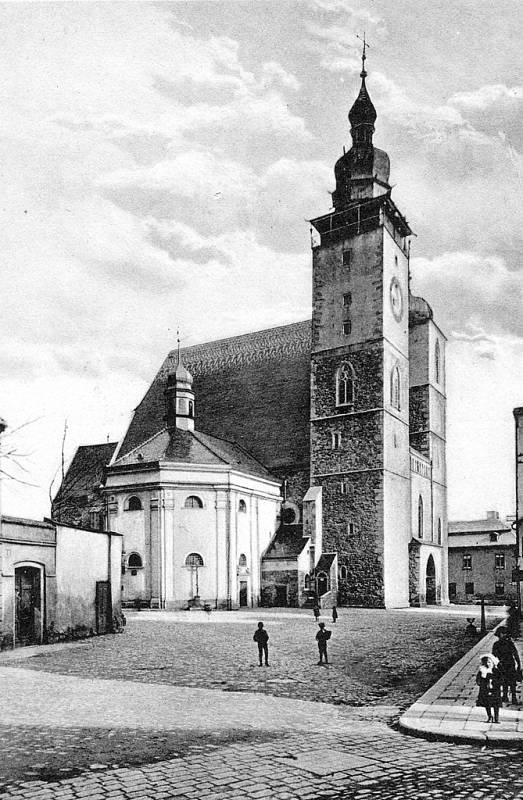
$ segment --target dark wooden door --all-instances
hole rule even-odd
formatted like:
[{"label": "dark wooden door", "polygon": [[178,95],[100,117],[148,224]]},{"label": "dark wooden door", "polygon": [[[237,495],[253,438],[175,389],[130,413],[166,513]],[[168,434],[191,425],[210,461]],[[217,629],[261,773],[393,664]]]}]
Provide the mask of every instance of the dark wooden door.
[{"label": "dark wooden door", "polygon": [[16,608],[15,631],[15,642],[17,646],[25,646],[41,643],[42,627],[41,575],[41,571],[38,567],[24,566],[15,569],[15,590]]},{"label": "dark wooden door", "polygon": [[112,613],[110,598],[109,581],[98,581],[96,584],[96,629],[98,634],[102,634],[108,632],[112,627]]},{"label": "dark wooden door", "polygon": [[280,585],[275,587],[276,589],[276,607],[286,607],[288,603],[287,596],[287,586]]},{"label": "dark wooden door", "polygon": [[246,607],[248,604],[248,600],[247,581],[240,581],[239,588],[239,601],[240,607]]}]

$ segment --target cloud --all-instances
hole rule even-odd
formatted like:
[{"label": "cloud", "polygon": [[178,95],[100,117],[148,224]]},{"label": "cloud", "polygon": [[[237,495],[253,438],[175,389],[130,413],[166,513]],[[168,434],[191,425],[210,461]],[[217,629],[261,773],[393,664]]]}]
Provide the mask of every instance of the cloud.
[{"label": "cloud", "polygon": [[523,273],[509,270],[503,259],[496,256],[484,257],[472,252],[449,252],[431,259],[415,257],[412,261],[413,291],[429,298],[438,319],[444,330],[457,331],[460,338],[471,343],[492,346],[492,335],[514,335],[523,339],[523,321],[521,317],[521,305],[523,298]]}]

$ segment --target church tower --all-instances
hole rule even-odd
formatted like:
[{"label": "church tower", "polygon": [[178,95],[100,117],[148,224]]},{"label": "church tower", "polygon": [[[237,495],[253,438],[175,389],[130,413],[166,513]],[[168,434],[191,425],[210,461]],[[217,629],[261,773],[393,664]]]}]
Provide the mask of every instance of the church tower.
[{"label": "church tower", "polygon": [[388,155],[373,145],[374,126],[377,116],[366,86],[365,55],[364,46],[360,92],[349,113],[352,146],[335,164],[336,189],[333,193],[333,211],[311,221],[318,235],[313,242],[313,300],[311,394],[311,484],[322,488],[323,520],[323,551],[338,554],[338,597],[341,605],[400,607],[408,605],[410,516],[408,265],[410,227],[391,199]]}]

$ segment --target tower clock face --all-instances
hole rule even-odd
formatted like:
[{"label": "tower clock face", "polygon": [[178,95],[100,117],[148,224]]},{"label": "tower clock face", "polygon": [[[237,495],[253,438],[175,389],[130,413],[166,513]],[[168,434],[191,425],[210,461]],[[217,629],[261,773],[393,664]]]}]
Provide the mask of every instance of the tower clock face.
[{"label": "tower clock face", "polygon": [[396,277],[393,277],[390,286],[390,301],[392,310],[394,317],[397,321],[400,321],[403,315],[404,306],[403,295],[400,283]]}]

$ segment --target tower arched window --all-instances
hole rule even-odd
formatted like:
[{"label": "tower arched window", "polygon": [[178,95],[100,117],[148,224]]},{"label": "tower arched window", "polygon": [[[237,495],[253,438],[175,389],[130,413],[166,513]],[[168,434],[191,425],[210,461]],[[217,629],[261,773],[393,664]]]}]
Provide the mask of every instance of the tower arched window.
[{"label": "tower arched window", "polygon": [[418,538],[423,540],[424,530],[424,510],[423,499],[420,494],[418,501]]},{"label": "tower arched window", "polygon": [[437,529],[437,543],[440,544],[442,543],[442,525],[441,518],[438,518]]},{"label": "tower arched window", "polygon": [[245,500],[241,499],[239,501],[238,507],[238,511],[242,513],[246,513],[247,511],[247,506]]},{"label": "tower arched window", "polygon": [[204,561],[202,557],[199,553],[190,553],[185,560],[185,565],[192,568],[203,567],[204,565]]},{"label": "tower arched window", "polygon": [[136,496],[131,496],[128,500],[125,508],[128,511],[137,511],[142,510],[142,504],[140,498]]},{"label": "tower arched window", "polygon": [[186,498],[184,505],[185,508],[199,509],[203,508],[203,502],[198,496],[192,495]]},{"label": "tower arched window", "polygon": [[441,380],[441,353],[439,339],[437,339],[435,345],[435,379],[438,384]]},{"label": "tower arched window", "polygon": [[400,411],[401,405],[401,392],[400,373],[399,368],[397,365],[392,368],[390,379],[390,390],[391,394],[390,401],[392,406]]},{"label": "tower arched window", "polygon": [[247,567],[247,559],[245,554],[240,554],[238,564],[239,567]]},{"label": "tower arched window", "polygon": [[351,363],[343,363],[338,369],[336,373],[336,406],[349,406],[354,404],[354,395],[355,373]]}]

